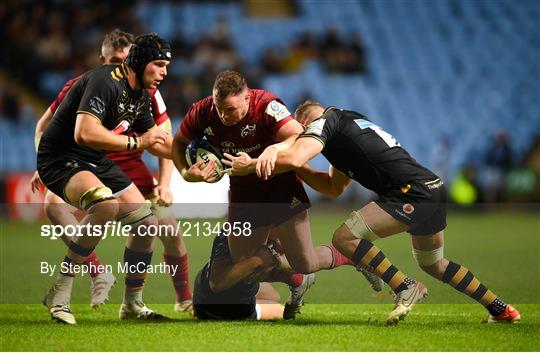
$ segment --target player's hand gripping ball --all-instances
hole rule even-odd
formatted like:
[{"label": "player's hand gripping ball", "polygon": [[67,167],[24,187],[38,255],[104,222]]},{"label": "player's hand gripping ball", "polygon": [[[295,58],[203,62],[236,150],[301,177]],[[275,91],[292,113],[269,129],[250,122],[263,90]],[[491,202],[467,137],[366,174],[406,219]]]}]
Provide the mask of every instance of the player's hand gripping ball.
[{"label": "player's hand gripping ball", "polygon": [[203,137],[191,141],[186,150],[186,161],[190,167],[197,162],[202,161],[205,166],[211,161],[215,162],[216,168],[213,174],[214,178],[215,178],[213,182],[219,181],[226,173],[226,169],[221,160],[223,157],[221,151],[210,143]]}]

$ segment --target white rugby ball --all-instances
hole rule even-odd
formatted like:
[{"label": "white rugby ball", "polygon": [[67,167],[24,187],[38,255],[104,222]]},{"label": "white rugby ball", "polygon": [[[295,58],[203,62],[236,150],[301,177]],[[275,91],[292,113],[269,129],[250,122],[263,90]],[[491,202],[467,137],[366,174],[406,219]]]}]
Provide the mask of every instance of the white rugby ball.
[{"label": "white rugby ball", "polygon": [[212,145],[203,137],[192,141],[190,143],[186,149],[186,160],[189,166],[191,166],[199,161],[203,161],[205,165],[210,161],[214,161],[216,165],[216,169],[213,175],[215,178],[214,182],[220,181],[224,174],[225,173],[221,173],[226,169],[221,160],[223,157],[221,152],[219,149]]}]

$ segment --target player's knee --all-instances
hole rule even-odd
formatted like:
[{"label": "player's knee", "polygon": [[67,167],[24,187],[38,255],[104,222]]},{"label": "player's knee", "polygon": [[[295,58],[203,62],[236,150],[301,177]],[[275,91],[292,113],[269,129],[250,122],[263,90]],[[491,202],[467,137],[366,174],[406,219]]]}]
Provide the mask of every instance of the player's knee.
[{"label": "player's knee", "polygon": [[354,210],[344,222],[344,224],[339,228],[342,228],[342,238],[349,240],[359,239],[363,239],[372,242],[378,239],[378,237],[371,229],[364,219],[360,212]]},{"label": "player's knee", "polygon": [[118,213],[119,209],[118,202],[114,199],[109,199],[111,200],[106,200],[95,204],[87,210],[88,214],[93,216],[93,223],[105,223],[115,219]]},{"label": "player's knee", "polygon": [[143,202],[135,207],[135,208],[119,216],[118,221],[125,225],[139,225],[143,224],[147,226],[157,226],[157,220],[153,214],[151,210],[151,202]]},{"label": "player's knee", "polygon": [[[101,204],[103,204],[107,201],[115,201],[113,202],[107,202],[107,206],[99,207],[99,209],[106,209],[112,207],[112,204],[117,204],[116,200],[110,188],[103,186],[97,186],[89,189],[82,194],[79,200],[79,205],[82,210],[89,212]],[[118,211],[118,206],[116,206],[116,214]]]},{"label": "player's knee", "polygon": [[423,271],[433,276],[438,278],[442,276],[445,270],[444,247],[439,247],[439,248],[431,250],[420,250],[413,248],[413,256],[418,265],[421,267]]}]

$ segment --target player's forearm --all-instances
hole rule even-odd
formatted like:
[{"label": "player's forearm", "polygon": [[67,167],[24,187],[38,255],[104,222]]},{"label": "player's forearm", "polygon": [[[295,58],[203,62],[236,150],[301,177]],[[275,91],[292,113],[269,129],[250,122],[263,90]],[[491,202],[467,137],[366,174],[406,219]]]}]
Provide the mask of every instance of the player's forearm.
[{"label": "player's forearm", "polygon": [[185,180],[185,171],[187,170],[188,166],[185,156],[185,152],[187,147],[187,144],[181,141],[179,138],[175,137],[173,140],[173,145],[171,153],[172,154],[172,158],[174,165]]},{"label": "player's forearm", "polygon": [[280,152],[276,160],[274,172],[276,174],[283,173],[288,171],[295,170],[301,168],[304,164],[308,162],[309,159],[305,158],[300,154],[294,153],[289,150],[285,150],[287,151]]},{"label": "player's forearm", "polygon": [[134,149],[138,149],[139,142],[137,138],[114,134],[107,130],[101,126],[94,129],[83,129],[83,131],[75,131],[75,140],[78,144],[99,150],[112,151],[122,151]]},{"label": "player's forearm", "polygon": [[170,183],[173,167],[174,169],[174,164],[172,160],[164,158],[159,158],[159,170],[158,185],[167,187],[167,189],[170,185]]},{"label": "player's forearm", "polygon": [[172,141],[173,141],[172,137],[168,136],[166,139],[164,144],[158,143],[152,145],[147,148],[148,152],[158,157],[170,160],[172,157]]},{"label": "player's forearm", "polygon": [[295,170],[295,173],[305,182],[312,188],[318,192],[327,196],[333,199],[337,198],[340,194],[342,193],[335,189],[332,183],[329,173],[315,170],[306,165],[306,166]]}]

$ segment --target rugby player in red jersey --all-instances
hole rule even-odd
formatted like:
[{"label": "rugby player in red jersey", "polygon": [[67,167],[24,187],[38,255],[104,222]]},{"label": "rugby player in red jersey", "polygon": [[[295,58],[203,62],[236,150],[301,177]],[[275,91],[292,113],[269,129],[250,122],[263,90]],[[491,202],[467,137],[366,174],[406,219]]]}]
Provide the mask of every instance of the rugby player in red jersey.
[{"label": "rugby player in red jersey", "polygon": [[[185,150],[190,141],[203,135],[207,137],[208,142],[227,154],[245,153],[255,158],[268,146],[291,137],[298,136],[303,130],[302,126],[293,118],[281,100],[272,93],[262,90],[248,88],[245,78],[240,73],[233,71],[226,71],[219,74],[214,83],[212,95],[193,104],[183,121],[174,138],[172,154],[175,165],[187,182],[212,181],[216,165],[212,161],[204,166],[200,162],[188,168],[185,156]],[[332,246],[313,247],[308,212],[310,203],[300,180],[293,171],[265,181],[254,175],[234,175],[230,177],[229,222],[237,222],[252,229],[250,236],[229,236],[228,241],[232,260],[236,262],[252,256],[255,251],[265,244],[271,231],[276,233],[290,266],[297,272],[308,274],[324,268],[324,264],[330,264],[335,267],[350,262]],[[292,294],[287,303],[286,309],[296,313],[301,303],[291,301]]]}]

